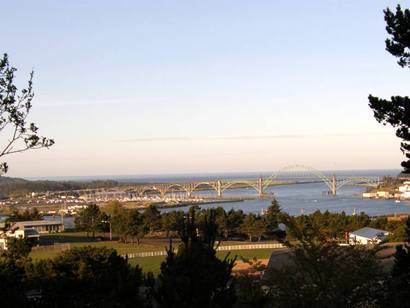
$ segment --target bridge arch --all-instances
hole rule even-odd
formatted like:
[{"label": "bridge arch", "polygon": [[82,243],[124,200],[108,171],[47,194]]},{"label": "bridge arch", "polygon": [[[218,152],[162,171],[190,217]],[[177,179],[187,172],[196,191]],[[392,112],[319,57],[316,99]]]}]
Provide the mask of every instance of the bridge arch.
[{"label": "bridge arch", "polygon": [[260,195],[261,193],[260,188],[256,185],[247,181],[232,181],[234,182],[227,183],[221,187],[221,192],[223,192],[228,189],[232,187],[234,185],[240,184],[244,184],[248,187],[252,188],[257,191]]},{"label": "bridge arch", "polygon": [[162,195],[165,196],[165,194],[166,194],[173,188],[179,188],[186,192],[188,196],[189,194],[190,196],[190,191],[183,185],[175,183],[174,183],[172,184],[171,184],[165,187],[162,191]]},{"label": "bridge arch", "polygon": [[359,184],[363,183],[372,184],[379,184],[380,181],[378,177],[377,178],[373,177],[367,177],[369,178],[363,177],[349,177],[337,182],[337,186],[336,184],[337,189],[339,189],[344,186],[350,184],[355,184],[353,183]]},{"label": "bridge arch", "polygon": [[328,188],[329,188],[332,192],[334,188],[332,179],[323,174],[322,172],[312,167],[304,165],[298,164],[294,164],[296,165],[289,165],[284,167],[280,169],[265,181],[264,186],[263,184],[264,189],[268,188],[279,175],[283,172],[295,170],[302,170],[307,172],[318,178],[323,182],[325,183]]},{"label": "bridge arch", "polygon": [[198,182],[200,183],[195,183],[191,188],[191,193],[195,191],[201,186],[206,186],[217,192],[218,192],[218,188],[216,184],[217,183],[205,182]]},{"label": "bridge arch", "polygon": [[149,186],[151,187],[144,187],[140,190],[139,194],[142,196],[147,192],[151,191],[155,191],[161,195],[162,194],[160,189],[154,186]]}]

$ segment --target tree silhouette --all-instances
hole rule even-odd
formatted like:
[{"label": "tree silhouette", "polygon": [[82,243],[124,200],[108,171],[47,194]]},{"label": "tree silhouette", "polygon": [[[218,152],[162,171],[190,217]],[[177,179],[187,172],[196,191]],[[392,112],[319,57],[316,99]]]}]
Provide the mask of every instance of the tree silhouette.
[{"label": "tree silhouette", "polygon": [[388,287],[388,294],[386,303],[391,307],[402,307],[404,303],[409,302],[410,296],[410,218],[407,218],[405,225],[405,244],[396,246],[396,252],[394,256],[394,263],[392,271],[392,276],[389,282]]},{"label": "tree silhouette", "polygon": [[[402,139],[401,146],[401,150],[408,160],[401,163],[405,173],[410,173],[410,133],[409,129],[410,125],[410,98],[407,96],[392,96],[390,100],[382,99],[369,94],[369,106],[373,109],[376,120],[384,125],[388,123],[397,129],[396,136]],[[410,67],[410,12],[407,8],[403,11],[399,4],[393,13],[388,7],[384,12],[387,25],[386,30],[391,37],[386,40],[386,50],[394,56],[399,58],[398,63],[402,68]]]},{"label": "tree silhouette", "polygon": [[[0,61],[0,132],[9,136],[5,145],[0,148],[0,158],[12,154],[26,151],[30,149],[48,148],[54,144],[54,140],[39,135],[37,126],[33,123],[26,121],[32,107],[32,101],[34,96],[33,87],[33,71],[30,75],[27,87],[19,91],[15,84],[15,73],[17,69],[10,65],[7,54],[4,54]],[[6,173],[8,169],[7,162],[0,162],[0,173]]]},{"label": "tree silhouette", "polygon": [[228,259],[228,254],[223,260],[217,259],[215,246],[218,229],[215,220],[215,211],[208,211],[200,232],[195,221],[195,210],[191,208],[190,212],[186,217],[184,226],[181,228],[180,235],[182,242],[178,249],[177,253],[173,252],[172,245],[168,251],[168,256],[161,266],[161,270],[153,293],[159,307],[232,307],[234,303],[234,291],[231,285],[232,281],[231,272],[235,259]]}]

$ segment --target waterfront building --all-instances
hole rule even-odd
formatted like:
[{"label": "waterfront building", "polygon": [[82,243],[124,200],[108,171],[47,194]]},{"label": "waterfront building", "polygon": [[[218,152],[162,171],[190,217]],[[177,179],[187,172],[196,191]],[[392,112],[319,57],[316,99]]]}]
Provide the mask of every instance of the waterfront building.
[{"label": "waterfront building", "polygon": [[377,196],[378,195],[374,192],[366,192],[362,194],[362,197],[365,198],[376,198]]},{"label": "waterfront building", "polygon": [[381,242],[386,239],[386,238],[389,234],[389,232],[382,230],[372,228],[368,227],[365,227],[358,230],[354,231],[349,234],[349,244],[354,245],[358,245],[378,244]]},{"label": "waterfront building", "polygon": [[404,185],[399,186],[399,190],[401,194],[400,197],[400,198],[405,199],[410,199],[410,181],[406,181],[402,184]]},{"label": "waterfront building", "polygon": [[377,191],[376,194],[376,198],[381,198],[388,199],[393,197],[391,193],[388,191]]}]

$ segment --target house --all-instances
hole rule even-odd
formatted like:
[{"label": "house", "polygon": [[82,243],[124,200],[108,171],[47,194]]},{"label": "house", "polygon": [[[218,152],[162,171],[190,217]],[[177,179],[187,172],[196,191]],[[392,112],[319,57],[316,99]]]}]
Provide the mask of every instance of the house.
[{"label": "house", "polygon": [[12,230],[19,229],[21,230],[26,229],[33,229],[37,231],[39,233],[55,233],[60,232],[64,230],[64,226],[62,222],[58,221],[39,220],[37,221],[25,221],[15,222],[11,227]]},{"label": "house", "polygon": [[378,195],[374,192],[366,192],[362,194],[362,197],[365,198],[374,198]]},{"label": "house", "polygon": [[7,249],[7,243],[8,239],[12,238],[21,239],[27,239],[36,243],[38,243],[40,235],[39,234],[35,229],[29,228],[31,229],[20,229],[10,230],[6,232],[2,232],[0,235],[0,249],[8,250]]},{"label": "house", "polygon": [[410,199],[410,181],[406,181],[402,184],[404,185],[399,186],[399,192],[401,193],[400,198],[403,199]]},{"label": "house", "polygon": [[365,227],[358,230],[354,231],[349,234],[349,243],[353,245],[359,244],[364,245],[373,244],[377,244],[384,240],[388,236],[389,232],[382,230],[372,228],[368,227]]},{"label": "house", "polygon": [[376,194],[376,198],[383,198],[388,199],[392,197],[392,194],[390,192],[386,191],[377,191]]}]

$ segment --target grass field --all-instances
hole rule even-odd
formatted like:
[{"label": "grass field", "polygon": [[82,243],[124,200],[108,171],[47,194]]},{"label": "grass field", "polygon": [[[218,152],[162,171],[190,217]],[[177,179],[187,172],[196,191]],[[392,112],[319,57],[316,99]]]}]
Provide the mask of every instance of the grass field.
[{"label": "grass field", "polygon": [[[117,250],[119,254],[128,254],[138,252],[157,251],[164,250],[169,244],[168,239],[143,239],[139,245],[136,243],[121,243],[114,239],[111,241],[105,240],[107,235],[101,234],[96,235],[96,238],[87,237],[86,234],[78,232],[67,233],[63,233],[44,235],[41,236],[41,244],[50,244],[33,249],[30,255],[34,260],[39,259],[52,258],[58,255],[61,251],[75,247],[87,246],[112,248]],[[129,259],[131,265],[138,265],[146,272],[152,271],[155,275],[159,273],[161,261],[165,260],[165,256],[156,256],[152,257],[144,257]],[[259,259],[267,259],[271,256],[272,249],[257,249],[253,250],[239,250],[230,252],[229,257],[236,257],[239,262],[242,258],[251,259],[255,257]],[[221,244],[224,245],[245,245],[251,243],[244,241],[228,241]],[[228,252],[226,251],[221,251],[216,254],[220,258],[224,258]],[[179,240],[173,240],[174,245],[178,246]]]}]

